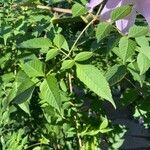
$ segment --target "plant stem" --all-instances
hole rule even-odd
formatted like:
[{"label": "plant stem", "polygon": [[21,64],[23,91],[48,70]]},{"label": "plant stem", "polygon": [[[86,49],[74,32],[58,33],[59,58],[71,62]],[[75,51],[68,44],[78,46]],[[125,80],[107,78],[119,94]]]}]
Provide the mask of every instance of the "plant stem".
[{"label": "plant stem", "polygon": [[50,145],[41,143],[36,143],[31,145],[30,145],[26,148],[24,149],[26,150],[32,148],[36,146],[46,146],[50,147]]},{"label": "plant stem", "polygon": [[69,14],[73,14],[72,13],[71,9],[67,9],[55,7],[51,7],[42,5],[35,5],[27,3],[21,4],[23,3],[19,4],[15,4],[11,6],[14,8],[22,8],[20,7],[25,8],[37,8],[43,10],[51,11],[56,12]]},{"label": "plant stem", "polygon": [[72,77],[70,73],[68,74],[69,86],[70,92],[72,95],[73,91],[72,82]]},{"label": "plant stem", "polygon": [[79,146],[79,150],[83,150],[83,148],[82,141],[78,132],[78,122],[76,116],[74,116],[76,127],[77,137]]},{"label": "plant stem", "polygon": [[54,7],[50,7],[41,5],[37,5],[37,8],[40,9],[52,11],[56,12],[65,13],[72,14],[72,13],[71,9],[67,9]]},{"label": "plant stem", "polygon": [[77,43],[83,34],[88,28],[92,23],[93,25],[93,22],[95,22],[99,16],[99,15],[101,12],[103,8],[103,5],[105,4],[102,3],[99,8],[96,14],[92,20],[88,23],[79,35],[72,46],[68,54],[63,60],[64,60],[69,57]]}]

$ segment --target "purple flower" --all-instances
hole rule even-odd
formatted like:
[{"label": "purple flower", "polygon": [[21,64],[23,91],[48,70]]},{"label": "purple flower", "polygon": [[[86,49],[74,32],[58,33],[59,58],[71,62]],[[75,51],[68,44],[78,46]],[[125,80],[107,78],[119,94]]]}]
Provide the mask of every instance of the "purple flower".
[{"label": "purple flower", "polygon": [[[101,13],[101,19],[104,20],[109,20],[110,18],[110,14],[112,11],[114,9],[121,6],[125,5],[132,4],[133,6],[131,13],[126,17],[123,19],[116,21],[116,25],[118,29],[122,31],[123,33],[127,33],[129,29],[135,22],[136,17],[137,13],[137,12],[144,16],[149,25],[150,25],[150,0],[108,0],[108,1],[105,6]],[[99,0],[91,0],[88,4],[88,8],[91,8],[91,10],[103,1]]]},{"label": "purple flower", "polygon": [[100,4],[103,0],[90,0],[88,4],[87,2],[87,6],[89,10],[89,12],[92,12],[95,7]]}]

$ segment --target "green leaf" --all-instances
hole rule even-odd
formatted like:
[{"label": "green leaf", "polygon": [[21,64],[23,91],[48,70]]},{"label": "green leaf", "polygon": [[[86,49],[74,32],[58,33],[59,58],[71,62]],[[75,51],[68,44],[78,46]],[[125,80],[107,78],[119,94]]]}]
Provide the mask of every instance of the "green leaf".
[{"label": "green leaf", "polygon": [[130,5],[125,5],[127,6],[122,6],[117,8],[112,11],[111,16],[111,20],[114,22],[123,18],[130,14],[132,10],[132,6]]},{"label": "green leaf", "polygon": [[142,47],[143,46],[149,46],[149,43],[148,38],[144,37],[146,36],[143,36],[135,38],[136,41],[138,45]]},{"label": "green leaf", "polygon": [[109,85],[107,81],[101,72],[95,67],[91,65],[84,65],[76,64],[77,70],[76,68],[77,76],[90,90],[91,90],[101,97],[111,102],[114,107],[116,107],[114,102],[112,98],[111,91],[109,87]]},{"label": "green leaf", "polygon": [[143,46],[139,48],[139,51],[142,53],[146,56],[147,56],[150,61],[150,47],[148,46],[144,46],[143,44]]},{"label": "green leaf", "polygon": [[16,82],[19,83],[25,82],[31,78],[22,70],[18,71],[18,72],[16,76]]},{"label": "green leaf", "polygon": [[78,62],[87,60],[92,57],[93,53],[94,52],[80,52],[80,53],[76,55],[74,59],[76,61],[80,61]]},{"label": "green leaf", "polygon": [[27,101],[24,102],[18,105],[21,109],[29,115],[31,116],[29,106],[29,102]]},{"label": "green leaf", "polygon": [[45,49],[43,48],[49,49],[47,48],[52,47],[52,41],[51,43],[50,39],[42,37],[38,38],[36,38],[28,40],[23,42],[18,45],[19,48],[26,48],[33,49],[42,48]]},{"label": "green leaf", "polygon": [[134,63],[130,63],[128,66],[128,69],[132,75],[134,80],[139,82],[141,86],[141,88],[143,84],[145,79],[145,75],[140,75],[140,72],[138,66],[136,62],[132,62]]},{"label": "green leaf", "polygon": [[105,76],[108,82],[111,86],[119,82],[125,77],[126,73],[126,67],[123,65],[117,65],[117,64],[113,66],[106,72]]},{"label": "green leaf", "polygon": [[120,58],[122,58],[121,53],[120,55],[119,48],[118,47],[114,47],[112,50],[112,52]]},{"label": "green leaf", "polygon": [[129,30],[128,37],[130,37],[134,38],[147,35],[147,34],[149,31],[149,27],[141,26],[137,26],[136,25],[132,26]]},{"label": "green leaf", "polygon": [[109,35],[113,28],[111,24],[106,22],[103,22],[99,24],[96,30],[96,37],[98,42],[104,38]]},{"label": "green leaf", "polygon": [[94,136],[98,134],[99,133],[105,133],[111,131],[112,129],[107,128],[108,124],[108,122],[107,118],[104,118],[103,122],[101,124],[98,128],[94,129],[90,129],[90,126],[87,126],[85,130],[80,133],[81,136],[90,135],[90,136]]},{"label": "green leaf", "polygon": [[109,119],[105,118],[104,119],[100,126],[100,130],[105,129],[108,125],[108,120]]},{"label": "green leaf", "polygon": [[64,36],[60,34],[56,34],[56,35],[53,41],[56,46],[60,49],[65,49],[63,50],[69,51],[69,47],[67,42]]},{"label": "green leaf", "polygon": [[[29,81],[30,82],[31,81],[30,78],[24,71],[21,70],[17,73],[15,81],[13,85],[13,88],[9,93],[7,97],[7,100],[5,100],[9,103],[18,95],[16,94],[20,95],[18,94],[22,92],[19,92],[18,91],[18,87],[22,84],[23,86],[25,82],[25,85],[28,84],[30,85]],[[33,82],[31,82],[31,84],[32,85],[26,88],[22,88],[22,87],[20,88],[24,90],[24,91],[28,88],[30,88],[33,84]]]},{"label": "green leaf", "polygon": [[136,44],[133,40],[129,39],[126,37],[122,37],[119,42],[119,52],[121,57],[123,61],[124,64],[127,60],[128,59],[134,54],[136,46]]},{"label": "green leaf", "polygon": [[13,100],[12,103],[19,104],[20,104],[30,99],[34,90],[35,86],[35,84],[29,79],[21,83],[17,89],[17,91],[16,95]]},{"label": "green leaf", "polygon": [[67,87],[65,82],[62,78],[59,83],[60,87],[62,91],[67,92]]},{"label": "green leaf", "polygon": [[21,67],[24,72],[30,77],[35,77],[44,76],[44,70],[43,63],[39,60],[36,58],[35,59],[31,59],[30,61],[30,59],[24,60],[24,63],[21,63]]},{"label": "green leaf", "polygon": [[150,59],[147,59],[149,58],[142,53],[139,53],[137,57],[137,63],[140,70],[140,75],[144,74],[149,68],[150,66]]},{"label": "green leaf", "polygon": [[108,128],[104,128],[106,129],[101,129],[100,132],[102,133],[106,133],[112,131],[112,129]]},{"label": "green leaf", "polygon": [[63,61],[62,65],[61,70],[64,70],[72,68],[74,66],[75,62],[74,60],[66,60],[64,61]]},{"label": "green leaf", "polygon": [[72,8],[72,13],[74,17],[76,16],[80,16],[86,14],[87,12],[86,6],[85,8],[83,5],[82,5],[78,3],[75,3]]},{"label": "green leaf", "polygon": [[46,55],[46,61],[47,61],[53,58],[58,55],[59,51],[59,50],[55,48],[56,49],[50,49]]},{"label": "green leaf", "polygon": [[43,100],[56,109],[60,112],[61,106],[61,99],[59,87],[56,79],[54,75],[48,75],[48,77],[41,83],[40,88],[40,95],[42,100]]}]

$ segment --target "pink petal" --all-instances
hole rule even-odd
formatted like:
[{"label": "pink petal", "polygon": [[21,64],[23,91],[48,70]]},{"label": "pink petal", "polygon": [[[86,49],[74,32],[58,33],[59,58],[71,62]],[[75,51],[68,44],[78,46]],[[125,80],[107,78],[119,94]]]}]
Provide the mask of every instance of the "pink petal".
[{"label": "pink petal", "polygon": [[89,4],[88,2],[87,5],[87,6],[89,10],[89,12],[92,12],[95,7],[100,4],[103,0],[90,0]]},{"label": "pink petal", "polygon": [[129,15],[123,19],[116,21],[116,25],[117,27],[122,33],[127,34],[128,31],[130,27],[134,25],[136,17],[136,11],[137,10],[133,9],[130,15]]},{"label": "pink petal", "polygon": [[136,6],[137,11],[143,15],[147,21],[150,26],[150,0],[136,0],[135,4]]}]

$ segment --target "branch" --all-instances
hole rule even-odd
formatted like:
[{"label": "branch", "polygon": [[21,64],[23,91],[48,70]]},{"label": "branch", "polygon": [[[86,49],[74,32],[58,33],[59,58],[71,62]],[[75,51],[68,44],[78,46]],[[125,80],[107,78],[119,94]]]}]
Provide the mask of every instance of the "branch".
[{"label": "branch", "polygon": [[72,13],[71,9],[67,9],[54,7],[50,7],[41,5],[37,5],[37,8],[40,9],[52,11],[56,12],[65,13],[72,14]]},{"label": "branch", "polygon": [[15,8],[19,8],[23,7],[28,8],[34,8],[35,6],[35,8],[44,10],[56,12],[63,13],[72,14],[72,13],[71,9],[67,9],[55,7],[51,7],[42,5],[30,5],[27,3],[28,4],[24,3],[26,4],[15,4],[11,7]]}]

